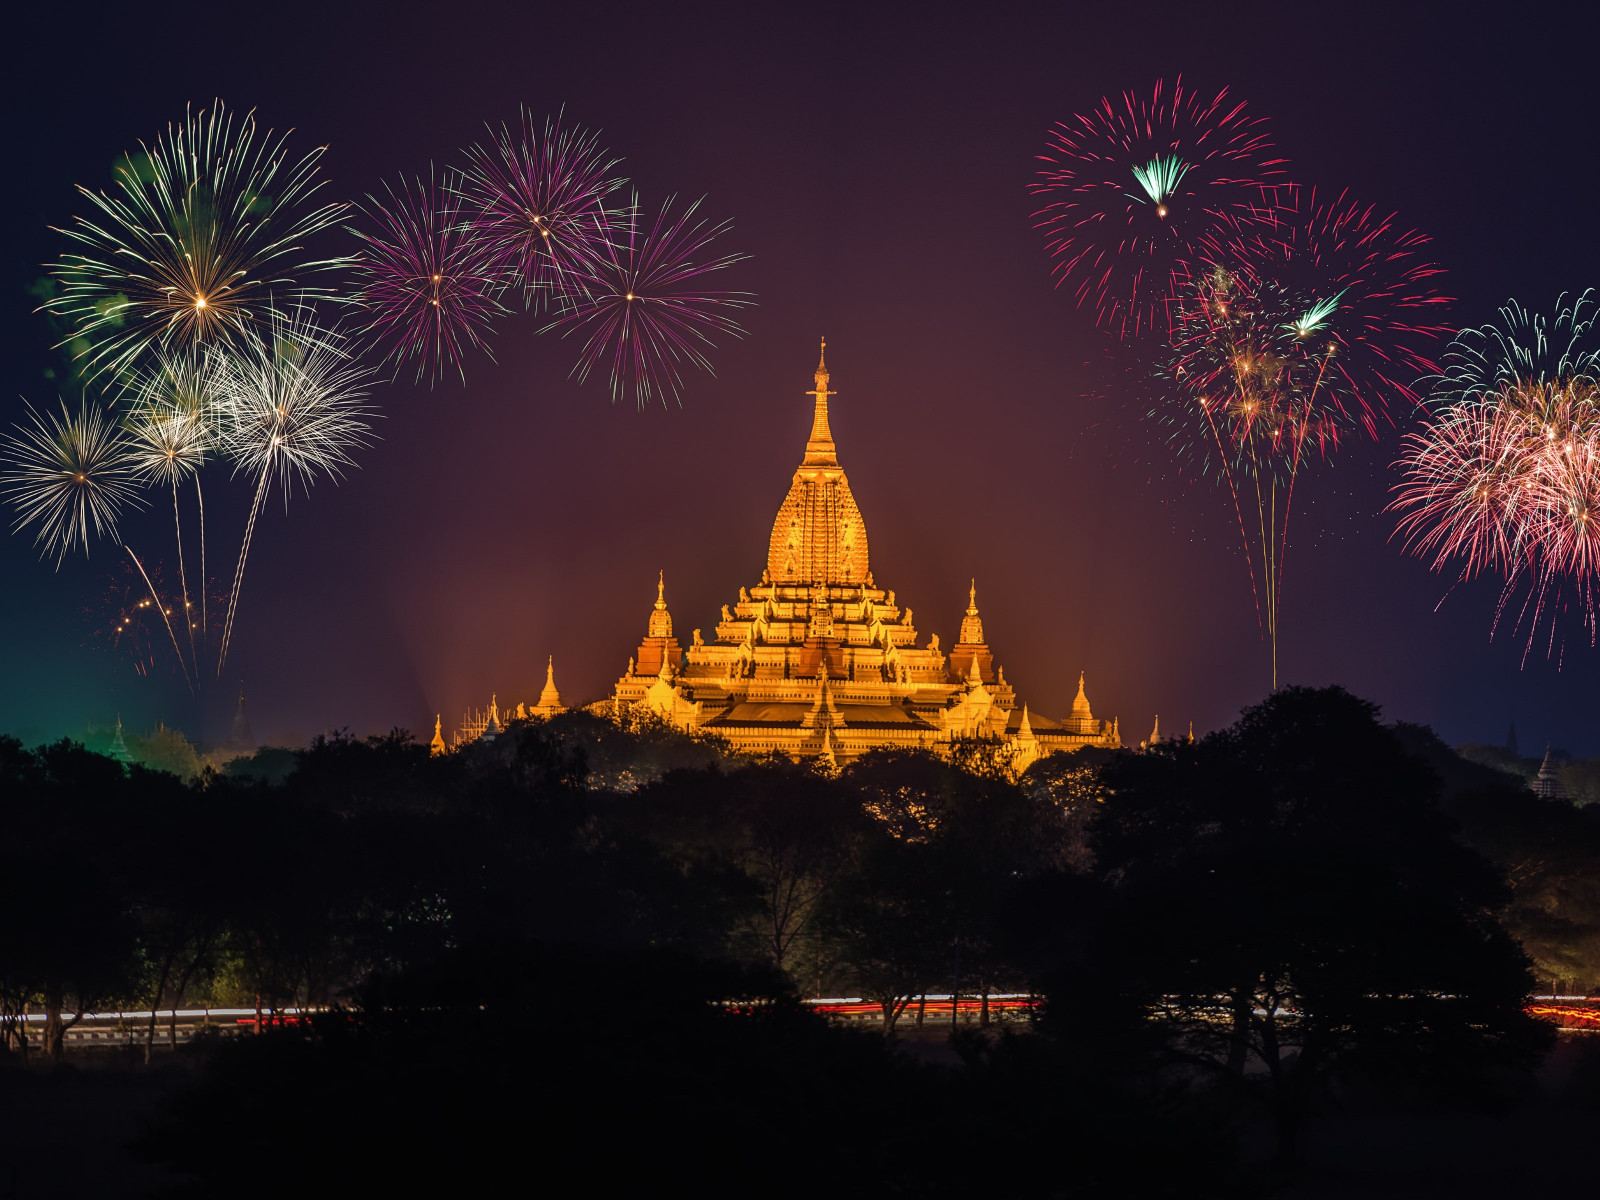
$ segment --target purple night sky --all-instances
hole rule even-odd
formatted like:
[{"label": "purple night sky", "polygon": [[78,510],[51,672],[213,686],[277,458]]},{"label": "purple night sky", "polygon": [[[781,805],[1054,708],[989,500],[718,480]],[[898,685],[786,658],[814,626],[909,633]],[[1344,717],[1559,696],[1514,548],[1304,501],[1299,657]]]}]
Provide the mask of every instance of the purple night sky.
[{"label": "purple night sky", "polygon": [[[380,384],[378,440],[346,480],[264,513],[242,593],[229,676],[204,714],[175,678],[142,679],[85,642],[115,546],[52,571],[21,536],[0,537],[0,729],[42,738],[121,718],[135,728],[163,719],[200,739],[219,735],[242,674],[258,739],[405,727],[427,736],[435,713],[536,697],[550,653],[567,703],[605,696],[643,634],[660,569],[680,640],[760,578],[772,520],[805,445],[818,336],[828,337],[833,430],[869,533],[874,575],[949,645],[975,575],[986,634],[1010,680],[1035,712],[1064,714],[1083,669],[1094,708],[1136,742],[1159,711],[1164,730],[1217,728],[1268,690],[1268,664],[1226,495],[1184,482],[1132,407],[1105,397],[1107,339],[1051,280],[1027,189],[1050,123],[1161,76],[1231,93],[1266,118],[1295,179],[1357,194],[1431,234],[1456,324],[1482,324],[1508,296],[1545,310],[1560,293],[1600,284],[1600,234],[1581,211],[1594,189],[1587,38],[1547,23],[1479,25],[1468,9],[1242,7],[1231,20],[1199,7],[862,7],[409,5],[221,9],[33,17],[14,45],[4,369],[7,424],[28,400],[54,403],[49,335],[26,289],[62,245],[47,228],[85,209],[71,185],[109,186],[112,159],[215,95],[327,153],[333,196],[355,200],[402,170],[423,173],[526,105],[598,129],[648,203],[706,194],[706,215],[735,222],[725,246],[751,254],[719,284],[758,293],[745,340],[719,345],[716,377],[693,376],[680,407],[639,411],[567,376],[578,350],[521,313],[500,323],[490,360],[469,358],[466,382]],[[1501,741],[1513,719],[1523,742],[1600,754],[1599,653],[1572,619],[1563,661],[1489,631],[1498,587],[1490,580],[1455,588],[1401,553],[1383,513],[1398,433],[1319,466],[1297,512],[1285,583],[1282,670],[1288,683],[1339,684],[1454,741]],[[207,518],[218,561],[235,551],[248,490],[237,485]],[[154,513],[129,525],[157,557],[171,532]]]}]

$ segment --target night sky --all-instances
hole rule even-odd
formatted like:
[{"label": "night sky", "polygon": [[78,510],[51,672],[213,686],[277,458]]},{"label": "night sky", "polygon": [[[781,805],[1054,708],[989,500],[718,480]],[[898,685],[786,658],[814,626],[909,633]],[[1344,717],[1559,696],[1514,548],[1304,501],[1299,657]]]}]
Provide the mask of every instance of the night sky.
[{"label": "night sky", "polygon": [[[500,323],[491,361],[469,359],[467,383],[380,385],[381,437],[346,481],[264,514],[245,580],[228,677],[205,714],[176,678],[142,679],[87,642],[114,545],[53,571],[21,536],[0,536],[0,727],[36,739],[121,719],[136,729],[162,719],[203,740],[223,730],[241,674],[262,741],[403,726],[428,736],[434,713],[536,697],[551,652],[567,702],[604,697],[643,635],[659,569],[681,641],[761,575],[772,520],[804,447],[818,336],[828,337],[835,435],[870,537],[874,576],[949,646],[974,575],[987,636],[1010,680],[1035,711],[1064,716],[1083,669],[1094,708],[1136,742],[1159,711],[1164,730],[1217,728],[1267,692],[1270,674],[1227,498],[1183,480],[1133,409],[1107,392],[1106,339],[1051,281],[1028,190],[1050,123],[1163,76],[1230,93],[1267,118],[1295,180],[1358,195],[1431,234],[1458,326],[1486,322],[1509,296],[1548,310],[1559,293],[1599,284],[1591,27],[1468,6],[1216,6],[579,6],[395,4],[73,8],[12,27],[1,407],[8,425],[28,399],[54,402],[49,334],[26,289],[62,246],[46,228],[85,210],[71,185],[110,186],[113,158],[215,96],[329,152],[323,163],[336,198],[357,198],[401,171],[424,172],[526,105],[599,129],[648,205],[676,192],[735,222],[726,246],[752,255],[724,283],[759,294],[745,340],[719,346],[716,377],[694,376],[680,407],[639,411],[567,376],[577,350],[521,315]],[[1514,719],[1526,753],[1549,739],[1577,754],[1600,754],[1600,654],[1573,620],[1561,662],[1507,630],[1491,641],[1495,581],[1454,588],[1399,550],[1383,512],[1398,433],[1320,466],[1296,515],[1284,591],[1283,679],[1294,684],[1342,684],[1400,719],[1429,723],[1448,741],[1502,741]],[[248,491],[213,478],[207,506],[213,568],[236,552]],[[170,556],[171,524],[157,512],[129,522],[127,534],[150,557]]]}]

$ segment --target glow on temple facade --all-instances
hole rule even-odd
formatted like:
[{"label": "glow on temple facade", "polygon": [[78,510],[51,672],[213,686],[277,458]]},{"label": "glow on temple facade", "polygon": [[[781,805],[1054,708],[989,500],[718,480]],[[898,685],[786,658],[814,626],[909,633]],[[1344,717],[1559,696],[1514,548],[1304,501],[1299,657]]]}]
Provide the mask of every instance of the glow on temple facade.
[{"label": "glow on temple facade", "polygon": [[984,636],[974,583],[956,644],[942,651],[936,634],[920,645],[911,607],[877,584],[870,567],[867,529],[839,460],[829,421],[825,344],[814,378],[814,420],[803,458],[774,521],[762,578],[723,608],[710,641],[696,628],[686,649],[676,638],[661,576],[643,639],[608,701],[612,712],[646,709],[687,732],[714,734],[741,752],[821,759],[840,765],[878,748],[947,750],[960,740],[982,740],[1002,747],[1019,772],[1043,755],[1085,746],[1120,746],[1118,723],[1094,718],[1081,679],[1069,717],[1046,719],[1021,704]]}]

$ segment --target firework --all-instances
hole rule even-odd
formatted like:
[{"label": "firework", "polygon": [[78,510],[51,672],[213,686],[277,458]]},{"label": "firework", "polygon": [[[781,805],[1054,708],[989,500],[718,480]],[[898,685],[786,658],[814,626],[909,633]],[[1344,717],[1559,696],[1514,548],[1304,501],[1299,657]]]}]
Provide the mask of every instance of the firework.
[{"label": "firework", "polygon": [[1431,378],[1433,411],[1423,428],[1407,437],[1399,464],[1403,476],[1390,510],[1401,514],[1397,529],[1410,553],[1429,559],[1434,570],[1457,569],[1463,580],[1490,573],[1503,579],[1494,625],[1520,593],[1516,624],[1527,622],[1529,650],[1547,616],[1552,653],[1558,636],[1555,614],[1575,608],[1595,641],[1597,588],[1600,584],[1600,342],[1595,335],[1595,310],[1587,292],[1568,308],[1559,303],[1552,321],[1512,303],[1502,308],[1500,323],[1462,331],[1450,347],[1443,369]]},{"label": "firework", "polygon": [[384,202],[370,196],[363,209],[376,230],[351,229],[366,245],[357,267],[361,280],[358,300],[368,315],[362,335],[373,340],[397,367],[411,358],[417,361],[417,378],[436,379],[450,365],[464,378],[464,353],[473,346],[492,356],[486,341],[492,317],[506,311],[495,298],[499,279],[491,244],[475,237],[465,218],[461,188],[452,178],[440,183],[430,174],[429,182],[401,180],[398,190],[390,185]]},{"label": "firework", "polygon": [[215,356],[216,392],[223,416],[218,445],[239,472],[254,480],[255,490],[229,600],[219,653],[218,673],[225,662],[247,558],[258,516],[274,481],[281,487],[286,507],[297,481],[307,491],[319,477],[340,478],[345,468],[354,465],[352,451],[368,442],[371,431],[365,389],[371,373],[355,362],[340,331],[319,329],[313,312],[303,308],[286,318],[274,318],[265,336],[253,334],[240,348]]},{"label": "firework", "polygon": [[271,312],[273,291],[281,297],[309,292],[297,282],[306,274],[338,265],[341,260],[314,260],[304,246],[309,238],[338,221],[343,205],[309,206],[320,184],[316,174],[323,147],[295,160],[288,155],[285,138],[258,134],[253,112],[237,121],[219,100],[210,112],[189,113],[164,136],[119,163],[114,194],[79,189],[97,210],[61,231],[81,248],[64,254],[53,269],[62,290],[44,306],[65,319],[73,331],[69,342],[87,377],[122,371],[150,345],[205,346],[237,336]]},{"label": "firework", "polygon": [[85,609],[84,613],[90,624],[90,639],[130,665],[138,675],[151,677],[162,663],[160,635],[165,623],[176,616],[181,603],[176,598],[167,599],[171,594],[160,563],[148,563],[144,572],[130,558],[119,560],[119,566],[107,576],[106,586],[99,602]]},{"label": "firework", "polygon": [[1125,336],[1167,332],[1173,281],[1189,274],[1199,246],[1223,217],[1241,220],[1266,201],[1269,186],[1282,181],[1284,159],[1269,157],[1270,140],[1264,119],[1245,115],[1245,104],[1229,102],[1225,89],[1209,99],[1184,87],[1181,76],[1170,89],[1159,80],[1148,99],[1126,92],[1118,103],[1107,97],[1094,110],[1055,125],[1034,192],[1047,202],[1034,216],[1036,225],[1045,231],[1057,286],[1072,284],[1078,304],[1092,303],[1099,323]]},{"label": "firework", "polygon": [[130,462],[138,476],[156,485],[167,485],[171,492],[182,604],[191,655],[198,675],[198,657],[194,634],[198,624],[204,644],[206,605],[203,591],[198,623],[191,602],[183,551],[183,533],[179,500],[179,484],[193,476],[200,523],[201,579],[205,579],[204,501],[198,473],[217,443],[218,407],[214,390],[214,370],[205,356],[194,350],[160,350],[151,368],[134,373],[124,382],[128,413],[123,422],[130,450]]},{"label": "firework", "polygon": [[618,162],[599,146],[597,135],[581,129],[563,129],[558,121],[546,123],[542,135],[535,128],[531,114],[523,110],[520,130],[491,130],[489,146],[474,145],[466,152],[469,164],[460,181],[472,230],[503,288],[522,290],[526,307],[542,306],[559,293],[581,289],[582,280],[599,272],[618,214],[605,208],[604,198],[625,181],[609,174]]},{"label": "firework", "polygon": [[1255,589],[1257,564],[1262,568],[1258,604],[1272,648],[1274,687],[1283,571],[1296,478],[1311,458],[1324,457],[1352,430],[1376,437],[1395,407],[1410,408],[1420,403],[1410,380],[1437,367],[1427,356],[1444,331],[1437,316],[1448,302],[1434,287],[1441,270],[1422,255],[1428,240],[1342,195],[1324,204],[1310,190],[1282,188],[1278,205],[1241,220],[1225,215],[1197,246],[1197,271],[1174,290],[1171,347],[1159,371],[1167,385],[1153,416],[1165,425],[1173,446],[1206,474],[1225,482],[1233,499]]},{"label": "firework", "polygon": [[17,512],[13,531],[37,525],[35,544],[42,547],[42,556],[54,555],[58,569],[67,552],[79,544],[88,555],[91,536],[116,536],[118,518],[124,506],[140,503],[135,487],[135,473],[125,438],[107,412],[85,400],[74,416],[62,402],[59,415],[42,413],[27,405],[27,422],[17,425],[5,449],[6,470],[0,478],[0,494],[7,495]]},{"label": "firework", "polygon": [[204,355],[192,350],[160,351],[149,369],[130,373],[123,382],[123,397],[127,412],[123,422],[133,469],[144,480],[173,487],[199,470],[215,445],[217,412],[212,389],[212,373]]},{"label": "firework", "polygon": [[715,374],[705,351],[713,349],[712,334],[743,337],[743,330],[731,313],[754,302],[748,293],[707,290],[699,286],[706,275],[744,260],[743,253],[710,257],[710,244],[732,227],[728,222],[713,224],[695,217],[700,200],[673,216],[674,198],[669,198],[647,231],[642,230],[636,199],[615,242],[606,245],[603,259],[595,273],[584,280],[582,290],[565,296],[561,313],[545,329],[561,329],[565,335],[580,331],[586,336],[572,374],[582,382],[598,367],[608,371],[613,401],[631,392],[641,409],[654,398],[678,400],[686,367]]},{"label": "firework", "polygon": [[1315,389],[1298,380],[1296,391],[1316,394],[1316,406],[1337,429],[1359,425],[1369,437],[1378,437],[1380,425],[1393,424],[1394,410],[1409,411],[1421,404],[1413,381],[1438,369],[1432,355],[1450,329],[1441,322],[1451,300],[1436,289],[1443,268],[1426,257],[1429,238],[1343,193],[1329,201],[1319,199],[1315,189],[1277,188],[1273,207],[1254,211],[1249,219],[1226,218],[1203,242],[1198,255],[1203,269],[1188,290],[1177,293],[1185,337],[1215,323],[1215,281],[1220,279],[1254,310],[1251,338],[1262,352],[1305,363],[1317,361]]}]

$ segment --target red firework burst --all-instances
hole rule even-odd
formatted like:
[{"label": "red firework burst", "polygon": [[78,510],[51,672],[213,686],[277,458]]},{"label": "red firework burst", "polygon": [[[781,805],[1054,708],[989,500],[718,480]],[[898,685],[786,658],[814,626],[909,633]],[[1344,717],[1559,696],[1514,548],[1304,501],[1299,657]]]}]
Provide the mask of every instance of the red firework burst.
[{"label": "red firework burst", "polygon": [[1318,362],[1315,411],[1336,429],[1358,423],[1370,437],[1378,436],[1380,424],[1393,424],[1397,407],[1402,414],[1421,405],[1414,381],[1438,370],[1433,354],[1451,328],[1443,322],[1452,299],[1437,290],[1443,268],[1426,257],[1429,238],[1343,193],[1330,200],[1319,200],[1316,190],[1291,186],[1276,190],[1272,207],[1223,218],[1197,245],[1195,260],[1205,268],[1175,290],[1175,307],[1181,315],[1179,343],[1197,336],[1202,346],[1227,300],[1234,300],[1230,316],[1248,316],[1264,355]]},{"label": "red firework burst", "polygon": [[1229,102],[1225,88],[1209,99],[1184,87],[1181,77],[1169,88],[1159,80],[1148,99],[1124,92],[1119,103],[1105,97],[1095,109],[1055,125],[1034,192],[1048,201],[1035,215],[1035,225],[1045,231],[1057,286],[1073,283],[1078,304],[1093,303],[1099,323],[1124,337],[1166,332],[1169,323],[1168,302],[1176,279],[1188,275],[1197,247],[1223,217],[1242,219],[1267,200],[1266,186],[1283,182],[1283,159],[1268,156],[1270,143],[1265,120],[1245,115],[1245,104]]}]

